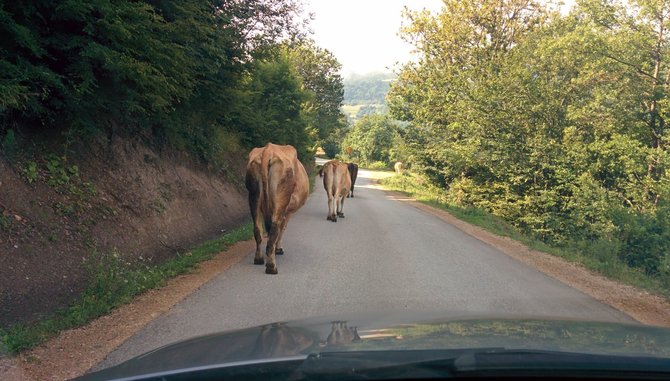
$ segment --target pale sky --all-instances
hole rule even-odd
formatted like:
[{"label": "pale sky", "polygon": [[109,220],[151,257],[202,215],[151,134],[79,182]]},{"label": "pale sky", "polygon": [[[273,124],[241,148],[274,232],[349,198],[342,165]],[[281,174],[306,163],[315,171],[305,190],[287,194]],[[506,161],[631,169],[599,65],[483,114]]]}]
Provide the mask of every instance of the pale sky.
[{"label": "pale sky", "polygon": [[401,13],[405,5],[414,10],[426,9],[436,12],[441,9],[442,0],[305,0],[304,4],[306,12],[314,12],[315,19],[309,24],[314,33],[313,38],[319,46],[332,52],[343,66],[342,75],[347,76],[353,73],[361,74],[379,71],[391,71],[397,62],[409,62],[412,46],[402,41],[398,34],[402,20]]},{"label": "pale sky", "polygon": [[[362,74],[381,71],[392,71],[395,67],[396,62],[404,63],[410,61],[413,47],[402,40],[398,35],[402,22],[408,23],[401,17],[404,5],[413,10],[427,9],[434,13],[438,13],[443,3],[441,0],[304,0],[305,11],[314,13],[315,19],[309,24],[314,33],[313,38],[319,46],[332,52],[343,66],[341,75],[348,76],[353,73]],[[575,0],[563,0],[565,13]]]}]

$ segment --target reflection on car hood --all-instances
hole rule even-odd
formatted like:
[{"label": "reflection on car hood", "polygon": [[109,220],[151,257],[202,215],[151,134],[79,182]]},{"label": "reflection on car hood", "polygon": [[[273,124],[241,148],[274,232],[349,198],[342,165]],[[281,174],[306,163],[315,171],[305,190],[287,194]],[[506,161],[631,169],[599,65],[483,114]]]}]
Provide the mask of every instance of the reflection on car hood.
[{"label": "reflection on car hood", "polygon": [[285,358],[298,358],[320,353],[359,351],[485,348],[526,349],[597,354],[670,358],[670,329],[630,324],[523,318],[462,317],[445,319],[425,318],[384,314],[335,318],[331,317],[269,324],[246,329],[203,336],[172,344],[144,354],[117,366],[85,376],[82,380],[106,380],[189,368],[206,367],[237,363],[267,362]]}]

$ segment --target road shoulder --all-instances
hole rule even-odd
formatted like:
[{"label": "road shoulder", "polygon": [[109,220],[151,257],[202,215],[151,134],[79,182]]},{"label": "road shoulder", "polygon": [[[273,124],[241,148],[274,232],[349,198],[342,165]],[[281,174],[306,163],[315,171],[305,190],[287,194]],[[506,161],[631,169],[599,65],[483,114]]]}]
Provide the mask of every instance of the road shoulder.
[{"label": "road shoulder", "polygon": [[608,279],[601,275],[592,272],[580,265],[546,253],[531,249],[521,243],[510,238],[496,235],[482,228],[460,220],[447,212],[422,203],[399,192],[387,190],[380,186],[376,186],[391,198],[400,202],[405,202],[454,226],[473,237],[492,246],[509,256],[557,280],[590,296],[599,301],[627,314],[640,323],[656,326],[670,327],[670,303],[663,298],[640,289]]},{"label": "road shoulder", "polygon": [[166,312],[173,306],[194,292],[210,280],[237,263],[253,250],[256,243],[252,240],[235,243],[227,250],[218,254],[213,258],[203,262],[192,272],[172,278],[164,287],[151,290],[138,297],[132,302],[121,307],[81,328],[65,331],[46,343],[15,358],[0,359],[0,378],[13,381],[42,380],[67,380],[82,375],[151,321]]}]

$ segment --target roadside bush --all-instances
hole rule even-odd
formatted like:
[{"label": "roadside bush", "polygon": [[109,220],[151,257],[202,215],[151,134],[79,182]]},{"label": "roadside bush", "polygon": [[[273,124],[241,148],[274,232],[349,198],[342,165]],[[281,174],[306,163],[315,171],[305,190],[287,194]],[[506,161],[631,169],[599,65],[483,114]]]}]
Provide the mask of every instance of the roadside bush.
[{"label": "roadside bush", "polygon": [[655,214],[634,213],[624,209],[616,210],[613,214],[613,219],[621,245],[619,256],[627,265],[643,270],[648,276],[670,276],[670,216],[669,218],[670,209],[666,206],[659,208]]},{"label": "roadside bush", "polygon": [[17,152],[17,144],[15,134],[13,130],[9,129],[5,134],[1,141],[0,146],[1,150],[8,159],[13,159]]},{"label": "roadside bush", "polygon": [[[376,162],[391,163],[392,159],[390,155],[390,151],[394,143],[394,138],[399,128],[397,122],[387,115],[375,115],[366,116],[358,121],[348,132],[346,136],[343,140],[341,146],[346,153],[348,160],[364,164],[372,165]],[[382,168],[389,167],[386,163]]]},{"label": "roadside bush", "polygon": [[386,170],[390,169],[390,165],[389,165],[386,163],[379,161],[376,161],[369,163],[367,165],[363,165],[367,168],[375,170]]},{"label": "roadside bush", "polygon": [[327,157],[331,159],[334,159],[340,152],[341,151],[339,143],[333,140],[329,139],[325,141],[324,141],[321,146],[324,150]]}]

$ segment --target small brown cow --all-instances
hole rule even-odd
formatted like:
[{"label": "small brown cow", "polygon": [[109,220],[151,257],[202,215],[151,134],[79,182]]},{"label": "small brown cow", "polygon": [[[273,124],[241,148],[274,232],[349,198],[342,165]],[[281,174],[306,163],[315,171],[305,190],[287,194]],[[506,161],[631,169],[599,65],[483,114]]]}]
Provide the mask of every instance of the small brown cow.
[{"label": "small brown cow", "polygon": [[329,211],[327,219],[333,222],[337,222],[337,217],[344,218],[343,209],[344,198],[350,193],[351,184],[351,180],[347,164],[334,160],[332,160],[325,163],[319,172],[319,176],[323,176],[323,184],[328,196],[328,203]]},{"label": "small brown cow", "polygon": [[349,163],[347,164],[350,175],[351,183],[350,194],[346,197],[354,197],[354,185],[357,178],[358,169],[358,165],[354,163]]},{"label": "small brown cow", "polygon": [[260,250],[262,240],[261,225],[263,224],[268,237],[266,252],[267,261],[265,273],[270,274],[278,274],[275,258],[275,254],[283,255],[283,249],[281,243],[283,233],[292,214],[305,204],[308,194],[308,177],[305,169],[298,159],[296,149],[289,145],[277,145],[269,143],[264,147],[252,149],[249,155],[245,183],[246,187],[249,192],[249,204],[254,225],[254,235],[256,242],[256,250],[253,264],[261,265],[265,263]]}]

